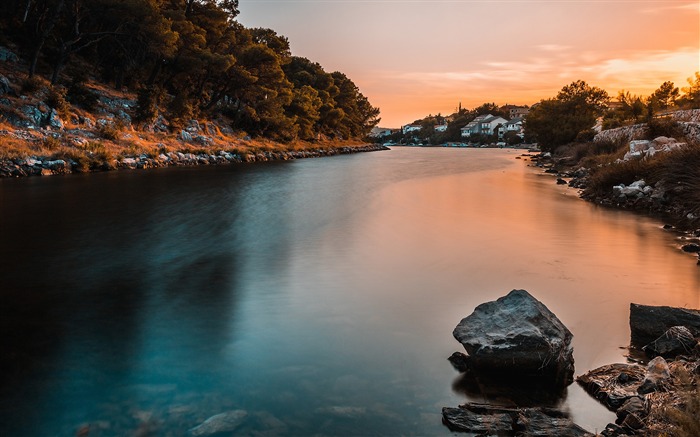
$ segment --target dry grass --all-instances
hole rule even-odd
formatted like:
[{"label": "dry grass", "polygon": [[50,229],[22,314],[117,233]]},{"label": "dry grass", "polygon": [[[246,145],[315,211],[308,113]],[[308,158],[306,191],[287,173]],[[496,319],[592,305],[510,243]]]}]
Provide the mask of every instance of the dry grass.
[{"label": "dry grass", "polygon": [[674,389],[666,392],[656,392],[648,395],[648,401],[651,406],[650,413],[646,420],[650,435],[672,437],[695,437],[700,436],[700,393],[698,389],[698,382],[697,371],[698,363],[678,361],[670,363],[670,368]]}]

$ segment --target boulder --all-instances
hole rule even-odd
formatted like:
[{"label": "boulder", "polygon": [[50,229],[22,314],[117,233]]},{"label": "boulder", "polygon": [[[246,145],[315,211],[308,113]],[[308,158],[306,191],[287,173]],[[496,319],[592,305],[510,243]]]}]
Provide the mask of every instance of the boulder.
[{"label": "boulder", "polygon": [[245,420],[248,414],[243,410],[235,410],[219,414],[218,414],[207,419],[199,425],[190,429],[186,434],[190,436],[208,436],[221,433],[231,433],[237,429]]},{"label": "boulder", "polygon": [[538,436],[559,436],[564,437],[589,436],[593,435],[577,425],[562,412],[546,408],[510,408],[473,403],[469,403],[455,408],[444,407],[442,411],[443,422],[450,430],[474,433],[481,435],[515,435]]},{"label": "boulder", "polygon": [[55,109],[51,109],[51,110],[47,119],[47,124],[52,128],[56,130],[61,130],[64,128],[64,124],[60,117]]},{"label": "boulder", "polygon": [[190,142],[193,140],[192,136],[188,131],[184,130],[183,129],[180,133],[180,137],[182,141],[186,142]]},{"label": "boulder", "polygon": [[690,243],[682,246],[681,248],[684,252],[691,253],[696,253],[700,252],[700,245],[695,243]]},{"label": "boulder", "polygon": [[583,375],[577,377],[577,382],[592,396],[601,402],[611,411],[615,411],[632,398],[638,396],[638,389],[645,377],[645,371],[643,367],[635,364],[625,364],[617,363],[603,366],[590,371]]},{"label": "boulder", "polygon": [[633,346],[642,347],[654,341],[661,336],[670,328],[676,326],[683,326],[687,328],[695,338],[700,334],[700,311],[691,309],[662,306],[648,306],[631,303],[630,307],[630,317],[631,343]]},{"label": "boulder", "polygon": [[697,345],[697,341],[689,329],[683,326],[675,326],[666,331],[663,335],[642,348],[649,356],[661,356],[667,358],[674,358],[679,355],[685,355],[693,353]]},{"label": "boulder", "polygon": [[628,399],[616,412],[617,418],[616,422],[619,424],[623,424],[629,415],[635,415],[638,419],[642,419],[648,415],[648,410],[643,398],[639,396],[635,396]]},{"label": "boulder", "polygon": [[670,380],[670,370],[668,364],[664,358],[659,356],[651,360],[648,364],[646,373],[642,383],[637,390],[639,394],[646,394],[663,389],[664,385]]},{"label": "boulder", "polygon": [[464,347],[468,354],[470,368],[482,372],[508,372],[512,374],[540,376],[563,385],[569,385],[573,380],[574,364],[573,359],[572,334],[548,308],[524,290],[513,290],[507,296],[477,306],[472,314],[462,320],[453,331],[453,335]]}]

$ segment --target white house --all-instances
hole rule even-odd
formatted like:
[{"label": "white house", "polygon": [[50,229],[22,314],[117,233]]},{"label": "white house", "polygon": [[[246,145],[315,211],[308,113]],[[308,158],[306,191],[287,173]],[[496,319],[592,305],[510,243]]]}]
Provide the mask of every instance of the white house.
[{"label": "white house", "polygon": [[437,132],[445,132],[447,129],[448,125],[445,123],[445,124],[434,125],[434,130]]},{"label": "white house", "polygon": [[379,138],[388,136],[395,132],[397,130],[388,128],[374,127],[371,131],[369,135],[371,137]]},{"label": "white house", "polygon": [[402,133],[404,134],[415,131],[419,131],[423,128],[422,127],[420,124],[413,124],[409,125],[406,125],[402,126]]},{"label": "white house", "polygon": [[523,120],[520,116],[512,119],[505,124],[505,132],[514,132],[522,138],[524,135],[523,124]]},{"label": "white house", "polygon": [[484,114],[478,116],[462,128],[461,129],[461,137],[468,137],[474,134],[494,135],[498,133],[497,126],[506,124],[507,120],[502,117],[489,114]]}]

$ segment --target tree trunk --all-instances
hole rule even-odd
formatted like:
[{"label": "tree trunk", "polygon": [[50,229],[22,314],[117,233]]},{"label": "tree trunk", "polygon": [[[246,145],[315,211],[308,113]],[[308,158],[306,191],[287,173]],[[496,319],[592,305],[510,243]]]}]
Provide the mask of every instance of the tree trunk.
[{"label": "tree trunk", "polygon": [[44,45],[48,37],[53,29],[64,6],[65,0],[60,0],[56,8],[56,10],[43,31],[38,35],[38,41],[32,56],[28,73],[28,77],[31,78],[35,74],[38,61],[40,55]]}]

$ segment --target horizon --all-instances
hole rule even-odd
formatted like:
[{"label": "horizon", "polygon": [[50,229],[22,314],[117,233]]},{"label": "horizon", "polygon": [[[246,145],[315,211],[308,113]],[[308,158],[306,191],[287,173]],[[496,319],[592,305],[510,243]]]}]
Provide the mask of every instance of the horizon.
[{"label": "horizon", "polygon": [[687,86],[687,79],[700,69],[700,3],[686,0],[635,2],[627,0],[597,1],[505,1],[459,0],[426,2],[383,0],[353,1],[335,0],[240,0],[238,21],[248,27],[267,27],[288,38],[294,55],[307,57],[329,71],[341,71],[351,78],[373,105],[381,109],[379,127],[396,128],[431,114],[451,115],[459,104],[470,109],[487,102],[528,106],[555,95],[562,87],[577,79],[604,89],[614,98],[620,90],[647,96],[667,80],[681,88]]}]

